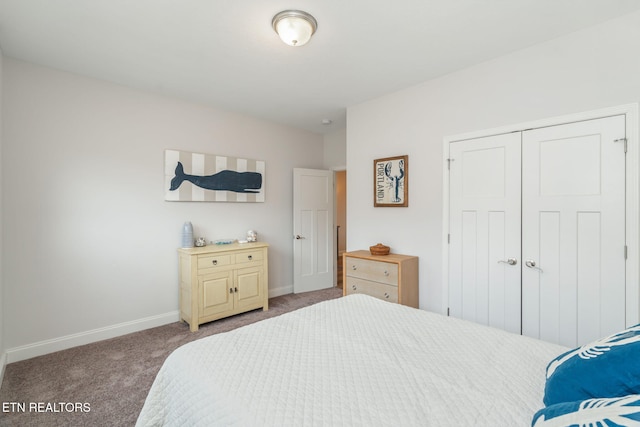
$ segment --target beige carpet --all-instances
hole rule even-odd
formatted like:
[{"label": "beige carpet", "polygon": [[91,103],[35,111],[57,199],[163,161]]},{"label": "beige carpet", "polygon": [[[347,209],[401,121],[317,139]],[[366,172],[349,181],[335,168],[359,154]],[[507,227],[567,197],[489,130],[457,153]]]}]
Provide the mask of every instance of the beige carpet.
[{"label": "beige carpet", "polygon": [[340,297],[343,291],[337,287],[324,290],[300,294],[292,294],[270,299],[269,311],[258,310],[205,324],[195,333],[189,332],[188,325],[179,322],[83,346],[78,347],[7,365],[0,393],[0,426],[133,426],[156,374],[167,356],[176,348],[191,341],[207,336],[232,330],[241,326],[272,317],[325,300]]}]

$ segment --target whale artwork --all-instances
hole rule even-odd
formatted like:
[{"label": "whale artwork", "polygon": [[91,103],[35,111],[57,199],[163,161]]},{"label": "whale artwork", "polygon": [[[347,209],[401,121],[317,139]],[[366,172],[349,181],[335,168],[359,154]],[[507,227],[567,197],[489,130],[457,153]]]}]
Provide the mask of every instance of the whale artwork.
[{"label": "whale artwork", "polygon": [[241,193],[257,193],[260,189],[262,185],[262,174],[255,172],[238,172],[230,170],[224,170],[212,175],[204,176],[185,174],[182,163],[178,162],[175,172],[175,176],[171,181],[170,191],[176,191],[184,181],[188,181],[201,188],[211,190],[218,190],[231,191]]},{"label": "whale artwork", "polygon": [[264,178],[265,162],[263,161],[180,151],[176,150],[165,150],[165,183],[166,187],[165,200],[170,201],[202,201],[225,202],[264,202]]}]

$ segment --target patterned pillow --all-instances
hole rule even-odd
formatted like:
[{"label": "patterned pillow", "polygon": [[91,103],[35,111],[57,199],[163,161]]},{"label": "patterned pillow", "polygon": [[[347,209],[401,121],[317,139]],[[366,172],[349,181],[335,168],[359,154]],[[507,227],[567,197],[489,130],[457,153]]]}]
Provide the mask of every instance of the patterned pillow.
[{"label": "patterned pillow", "polygon": [[591,398],[607,398],[618,397],[634,394],[640,394],[640,325],[636,325],[618,333],[562,354],[548,364],[547,369],[544,400],[546,406],[564,402],[580,401]]},{"label": "patterned pillow", "polygon": [[640,395],[631,395],[623,397],[599,399],[592,399],[581,401],[556,404],[542,409],[535,414],[532,421],[532,427],[559,427],[582,426],[640,426]]}]

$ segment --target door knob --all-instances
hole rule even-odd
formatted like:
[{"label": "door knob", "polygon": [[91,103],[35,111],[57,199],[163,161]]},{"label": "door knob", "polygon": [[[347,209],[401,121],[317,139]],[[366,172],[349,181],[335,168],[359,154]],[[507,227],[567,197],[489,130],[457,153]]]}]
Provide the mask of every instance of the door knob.
[{"label": "door knob", "polygon": [[518,261],[517,262],[517,258],[509,258],[505,261],[506,260],[499,260],[498,263],[503,263],[511,265],[516,265]]},{"label": "door knob", "polygon": [[536,266],[536,262],[533,260],[527,260],[526,259],[525,264],[528,268],[536,269],[540,271],[540,273],[543,273],[543,271],[540,267]]},{"label": "door knob", "polygon": [[305,237],[300,235],[295,235],[295,238],[296,240],[305,239]]}]

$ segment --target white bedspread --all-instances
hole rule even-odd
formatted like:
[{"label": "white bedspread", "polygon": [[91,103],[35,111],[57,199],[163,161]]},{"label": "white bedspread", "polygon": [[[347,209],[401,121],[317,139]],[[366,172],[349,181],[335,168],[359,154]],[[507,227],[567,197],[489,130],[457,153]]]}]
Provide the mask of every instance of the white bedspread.
[{"label": "white bedspread", "polygon": [[169,356],[155,379],[137,423],[141,426],[300,426],[304,425],[325,426],[528,426],[535,411],[541,408],[547,362],[567,349],[559,346],[456,319],[379,300],[363,295],[354,295],[318,304],[222,334],[211,336],[183,346]]}]

